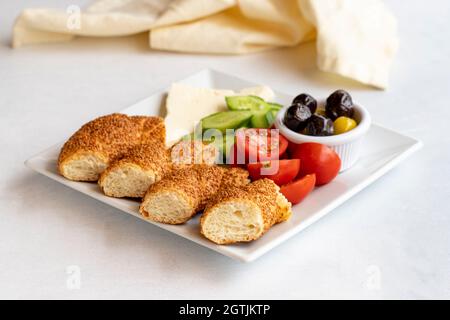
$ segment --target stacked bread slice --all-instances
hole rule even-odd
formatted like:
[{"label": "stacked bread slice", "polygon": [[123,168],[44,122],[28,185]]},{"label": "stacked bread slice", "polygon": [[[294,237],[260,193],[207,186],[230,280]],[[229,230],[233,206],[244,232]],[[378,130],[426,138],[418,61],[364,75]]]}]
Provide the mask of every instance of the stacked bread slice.
[{"label": "stacked bread slice", "polygon": [[101,173],[113,162],[123,157],[134,147],[146,142],[149,137],[154,137],[154,133],[165,135],[163,119],[158,117],[133,116],[129,116],[122,114],[110,114],[112,115],[103,116],[91,121],[84,125],[74,134],[69,139],[64,145],[60,153],[58,161],[58,171],[67,179],[78,181],[97,181]]},{"label": "stacked bread slice", "polygon": [[170,149],[166,149],[164,141],[158,134],[155,139],[147,138],[145,143],[132,148],[123,158],[114,162],[104,171],[99,180],[99,184],[104,193],[109,196],[116,197],[125,197],[142,198],[145,194],[149,187],[174,171],[179,170],[194,164],[205,164],[214,165],[216,158],[216,153],[217,149],[212,145],[206,145],[200,141],[183,141],[177,144]]},{"label": "stacked bread slice", "polygon": [[201,233],[210,240],[218,244],[226,244],[256,240],[275,224],[287,220],[291,213],[291,205],[279,191],[279,187],[270,180],[264,179],[250,183],[248,170],[216,165],[217,149],[212,144],[208,145],[200,141],[182,141],[167,150],[165,142],[165,127],[163,119],[158,117],[129,116],[118,113],[98,118],[84,125],[64,144],[58,159],[58,171],[68,179],[78,181],[96,181],[107,196],[143,198],[139,211],[145,219],[168,224],[181,224],[186,222],[198,213],[204,211],[201,220]]},{"label": "stacked bread slice", "polygon": [[159,143],[150,144],[146,143],[133,148],[121,159],[114,162],[102,173],[98,182],[102,190],[106,195],[114,197],[128,197],[139,198],[143,197],[150,186],[163,178],[166,174],[170,173],[171,169],[169,154],[164,145]]},{"label": "stacked bread slice", "polygon": [[98,182],[102,190],[106,195],[114,197],[134,197],[138,198],[143,196],[150,185],[162,179],[171,169],[168,152],[165,147],[165,126],[162,118],[156,117],[146,117],[144,128],[141,138],[141,143],[134,146],[121,158],[113,161],[101,175]]},{"label": "stacked bread slice", "polygon": [[140,211],[143,216],[154,221],[170,224],[178,224],[185,223],[197,213],[203,210],[207,204],[220,190],[228,188],[231,184],[239,186],[249,183],[247,170],[239,168],[228,168],[212,165],[201,164],[186,167],[175,171],[169,176],[150,187],[146,194],[140,207]]}]

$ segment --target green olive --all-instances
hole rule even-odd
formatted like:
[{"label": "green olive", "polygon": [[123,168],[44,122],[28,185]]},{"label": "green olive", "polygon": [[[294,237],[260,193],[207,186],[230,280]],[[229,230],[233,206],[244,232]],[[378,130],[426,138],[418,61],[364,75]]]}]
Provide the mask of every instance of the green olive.
[{"label": "green olive", "polygon": [[355,120],[351,118],[343,116],[337,118],[334,122],[334,133],[335,135],[344,133],[349,131],[353,129],[357,126],[357,124]]}]

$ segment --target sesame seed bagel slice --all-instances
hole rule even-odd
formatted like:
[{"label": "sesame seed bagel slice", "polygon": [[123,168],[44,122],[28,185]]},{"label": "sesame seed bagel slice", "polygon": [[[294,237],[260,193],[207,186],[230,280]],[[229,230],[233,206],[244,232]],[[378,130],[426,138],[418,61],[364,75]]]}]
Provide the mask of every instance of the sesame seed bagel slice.
[{"label": "sesame seed bagel slice", "polygon": [[165,148],[164,143],[152,143],[139,145],[133,148],[121,159],[112,163],[101,175],[98,183],[104,193],[109,196],[114,197],[125,197],[142,198],[150,186],[161,179],[171,171],[171,165],[169,157],[169,153]]},{"label": "sesame seed bagel slice", "polygon": [[223,202],[210,209],[206,215],[202,218],[201,231],[205,237],[218,244],[228,244],[238,242],[248,242],[259,238],[264,233],[264,224],[263,213],[261,209],[255,202],[244,199],[231,199]]},{"label": "sesame seed bagel slice", "polygon": [[141,206],[140,211],[143,216],[144,217],[153,221],[169,224],[182,224],[189,220],[196,212],[195,201],[184,192],[181,190],[173,188],[175,189],[167,189],[155,193],[151,193],[146,196],[145,200]]},{"label": "sesame seed bagel slice", "polygon": [[100,175],[109,165],[112,162],[123,157],[131,148],[139,144],[150,141],[149,137],[155,137],[154,131],[157,130],[162,140],[163,119],[158,117],[134,116],[129,116],[117,113],[97,118],[87,123],[71,136],[61,149],[58,160],[58,169],[61,175],[68,179],[78,181],[97,181]]},{"label": "sesame seed bagel slice", "polygon": [[187,221],[198,212],[203,210],[210,198],[215,195],[220,188],[224,171],[221,167],[203,164],[198,165],[191,165],[174,171],[169,175],[160,181],[150,186],[146,194],[140,207],[140,212],[146,219],[169,224],[180,224]]},{"label": "sesame seed bagel slice", "polygon": [[239,188],[228,188],[219,193],[215,200],[210,202],[207,206],[201,218],[201,233],[210,240],[218,244],[229,244],[239,242],[247,242],[255,240],[259,238],[275,224],[287,220],[291,214],[291,205],[283,195],[279,191],[279,187],[272,181],[267,179],[263,179]]},{"label": "sesame seed bagel slice", "polygon": [[114,165],[103,172],[98,182],[105,195],[112,197],[120,198],[124,197],[139,198],[143,197],[149,186],[162,178],[156,171],[151,169],[147,170],[133,163],[122,162],[122,163]]}]

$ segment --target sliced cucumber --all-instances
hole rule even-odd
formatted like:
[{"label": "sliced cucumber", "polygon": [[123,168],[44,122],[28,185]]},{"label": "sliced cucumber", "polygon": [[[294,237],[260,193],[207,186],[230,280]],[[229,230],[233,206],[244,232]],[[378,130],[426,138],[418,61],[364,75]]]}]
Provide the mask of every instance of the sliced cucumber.
[{"label": "sliced cucumber", "polygon": [[267,104],[272,110],[276,110],[279,111],[283,106],[280,104],[272,102],[267,102]]},{"label": "sliced cucumber", "polygon": [[251,118],[249,118],[249,119],[240,125],[239,128],[251,128]]},{"label": "sliced cucumber", "polygon": [[260,113],[253,115],[251,119],[250,118],[251,127],[256,128],[268,128],[275,122],[276,116],[278,112],[277,110],[270,110],[264,113]]},{"label": "sliced cucumber", "polygon": [[270,110],[266,115],[267,121],[268,119],[269,127],[275,122],[276,116],[278,112],[277,110]]},{"label": "sliced cucumber", "polygon": [[261,98],[257,96],[227,96],[225,98],[227,105],[230,110],[246,110],[257,111],[266,108],[267,106],[266,102]]},{"label": "sliced cucumber", "polygon": [[245,123],[252,117],[253,113],[252,111],[223,111],[225,112],[220,112],[210,115],[206,117],[201,120],[202,124],[203,130],[212,129],[217,129],[223,132],[227,129],[234,129],[238,128]]},{"label": "sliced cucumber", "polygon": [[256,128],[266,128],[270,127],[269,122],[266,116],[267,113],[259,113],[254,115],[253,115],[250,121],[251,123],[251,127]]}]

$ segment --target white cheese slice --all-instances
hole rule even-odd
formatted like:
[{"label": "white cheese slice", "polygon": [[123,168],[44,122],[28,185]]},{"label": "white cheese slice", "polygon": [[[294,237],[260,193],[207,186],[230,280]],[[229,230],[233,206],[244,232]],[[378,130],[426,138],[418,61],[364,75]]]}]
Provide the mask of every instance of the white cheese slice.
[{"label": "white cheese slice", "polygon": [[258,96],[265,100],[270,102],[274,99],[275,95],[273,91],[270,87],[266,86],[257,86],[255,87],[245,88],[235,94],[238,95],[244,95],[242,96],[249,95],[253,95]]},{"label": "white cheese slice", "polygon": [[225,99],[226,96],[239,95],[256,95],[266,100],[271,101],[274,97],[274,93],[268,86],[260,86],[242,89],[241,91],[237,92],[230,90],[214,89],[194,87],[189,85],[178,83],[174,83],[170,88],[166,102],[166,107],[167,113],[165,118],[166,134],[166,141],[169,146],[176,142],[183,136],[193,132],[195,126],[199,120],[211,114],[218,112],[227,110]]}]

